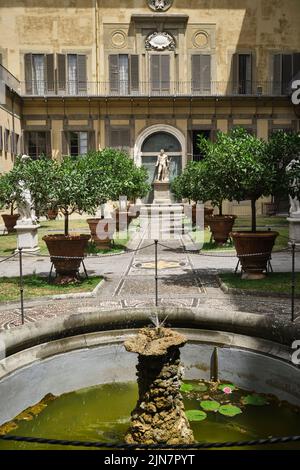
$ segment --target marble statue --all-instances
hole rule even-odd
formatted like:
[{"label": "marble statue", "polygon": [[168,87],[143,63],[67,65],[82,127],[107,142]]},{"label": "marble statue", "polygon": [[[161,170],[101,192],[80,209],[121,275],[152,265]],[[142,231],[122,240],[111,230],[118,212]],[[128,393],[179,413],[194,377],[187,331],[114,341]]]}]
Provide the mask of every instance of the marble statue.
[{"label": "marble statue", "polygon": [[[25,185],[24,181],[19,181],[19,185],[21,189],[22,202],[18,202],[18,211],[20,216],[18,220],[18,225],[31,225],[37,223],[37,218],[35,214],[35,210],[33,208],[33,203],[30,191]],[[22,155],[21,160],[24,164],[30,157],[26,155]]]},{"label": "marble statue", "polygon": [[[290,217],[300,219],[300,202],[297,197],[292,197],[291,195],[289,196],[290,202]],[[291,169],[296,165],[300,165],[300,161],[296,159],[293,159],[286,168],[287,173]],[[297,186],[299,187],[300,182],[298,179],[294,179],[290,187],[293,187]]]},{"label": "marble statue", "polygon": [[158,153],[156,167],[158,167],[158,175],[157,180],[163,182],[169,182],[170,168],[170,159],[163,149],[162,148],[159,154]]}]

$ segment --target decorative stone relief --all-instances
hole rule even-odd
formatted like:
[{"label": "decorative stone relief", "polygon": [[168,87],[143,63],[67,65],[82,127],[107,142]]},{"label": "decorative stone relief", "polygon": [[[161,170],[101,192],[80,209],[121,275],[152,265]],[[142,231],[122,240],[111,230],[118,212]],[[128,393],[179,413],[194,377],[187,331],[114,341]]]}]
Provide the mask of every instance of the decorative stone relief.
[{"label": "decorative stone relief", "polygon": [[209,39],[208,34],[204,31],[198,31],[194,34],[193,39],[193,43],[194,47],[199,48],[206,48],[208,45]]},{"label": "decorative stone relief", "polygon": [[169,33],[165,32],[156,32],[148,36],[145,42],[145,46],[146,50],[155,50],[160,51],[168,49],[169,50],[175,50],[176,46],[175,40]]},{"label": "decorative stone relief", "polygon": [[173,0],[148,0],[148,6],[153,10],[157,12],[164,12],[168,10],[172,5],[173,4]]},{"label": "decorative stone relief", "polygon": [[127,37],[125,32],[120,30],[116,31],[114,31],[111,36],[111,42],[113,47],[116,48],[122,48],[126,47],[127,43]]}]

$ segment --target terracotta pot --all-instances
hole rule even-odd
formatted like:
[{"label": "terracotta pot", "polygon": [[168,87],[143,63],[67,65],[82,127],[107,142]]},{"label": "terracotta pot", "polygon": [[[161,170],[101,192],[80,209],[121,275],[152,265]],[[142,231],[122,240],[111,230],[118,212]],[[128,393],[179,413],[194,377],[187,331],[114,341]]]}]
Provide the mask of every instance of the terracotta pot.
[{"label": "terracotta pot", "polygon": [[[84,256],[88,241],[90,239],[90,235],[81,234],[79,235],[71,235],[67,236],[59,234],[52,235],[47,235],[43,237],[50,254],[51,260],[55,267],[57,276],[54,283],[61,284],[66,284],[78,280],[78,272],[82,259]],[[59,259],[59,256],[70,257],[70,258]]]},{"label": "terracotta pot", "polygon": [[222,216],[218,215],[213,215],[208,217],[207,215],[206,220],[211,229],[212,235],[217,245],[224,245],[227,241],[232,230],[235,220],[238,217],[234,215],[226,215]]},{"label": "terracotta pot", "polygon": [[14,215],[8,214],[3,214],[2,216],[6,229],[8,233],[12,233],[16,231],[15,230],[14,228],[16,224],[19,217],[19,214],[12,214]]},{"label": "terracotta pot", "polygon": [[[267,264],[270,259],[273,247],[276,239],[279,233],[274,231],[248,232],[244,232],[234,232],[231,234],[243,271],[242,277],[245,279],[261,279],[265,277],[265,272],[267,269]],[[255,256],[248,256],[252,254]]]},{"label": "terracotta pot", "polygon": [[112,219],[91,218],[86,220],[88,224],[91,232],[91,236],[92,240],[98,248],[103,249],[111,249],[111,243],[115,230],[114,225]]},{"label": "terracotta pot", "polygon": [[58,209],[49,209],[47,212],[47,219],[50,220],[55,220],[57,218],[58,214]]}]

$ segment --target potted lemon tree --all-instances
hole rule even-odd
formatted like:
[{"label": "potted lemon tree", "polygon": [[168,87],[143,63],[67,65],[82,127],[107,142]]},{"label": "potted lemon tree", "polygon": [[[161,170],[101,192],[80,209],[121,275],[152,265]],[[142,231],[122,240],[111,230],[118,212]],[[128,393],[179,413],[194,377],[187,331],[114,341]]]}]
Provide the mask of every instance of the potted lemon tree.
[{"label": "potted lemon tree", "polygon": [[15,231],[14,227],[15,227],[18,217],[19,219],[19,214],[14,213],[17,206],[17,202],[18,198],[15,189],[10,173],[5,174],[0,176],[0,209],[4,209],[9,210],[9,213],[2,214],[3,222],[4,220],[5,227],[8,233],[11,233]]}]

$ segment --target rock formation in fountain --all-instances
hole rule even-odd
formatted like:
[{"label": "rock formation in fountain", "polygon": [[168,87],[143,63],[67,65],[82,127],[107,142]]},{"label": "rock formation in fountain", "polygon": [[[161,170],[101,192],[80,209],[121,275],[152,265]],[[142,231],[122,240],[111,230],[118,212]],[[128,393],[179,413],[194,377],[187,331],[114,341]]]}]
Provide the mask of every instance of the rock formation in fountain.
[{"label": "rock formation in fountain", "polygon": [[185,336],[167,328],[146,328],[139,331],[138,335],[125,342],[125,347],[128,352],[138,353],[138,359],[137,372],[139,392],[139,400],[131,416],[131,425],[125,437],[125,441],[132,444],[136,443],[147,444],[161,443],[172,444],[188,444],[194,442],[194,438],[184,411],[184,407],[180,389],[183,367],[180,361],[180,347],[184,346],[187,340]]}]

